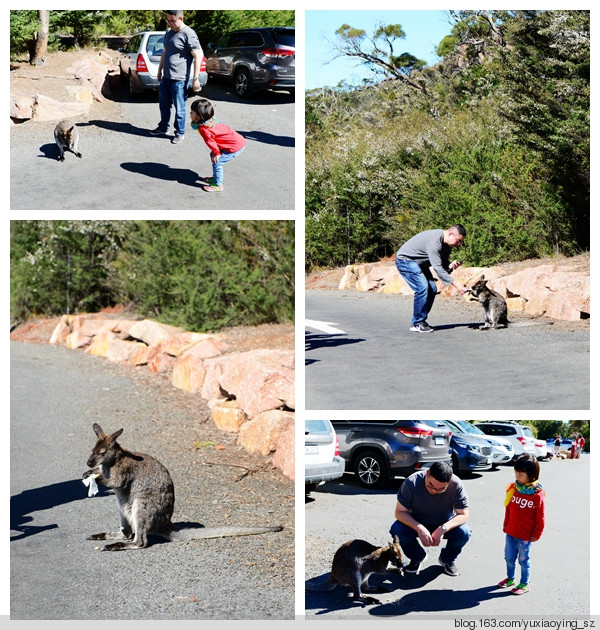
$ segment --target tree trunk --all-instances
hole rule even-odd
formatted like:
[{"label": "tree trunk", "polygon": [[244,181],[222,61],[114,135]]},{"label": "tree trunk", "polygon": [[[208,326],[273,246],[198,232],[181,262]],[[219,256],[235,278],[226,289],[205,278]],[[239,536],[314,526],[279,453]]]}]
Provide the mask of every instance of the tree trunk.
[{"label": "tree trunk", "polygon": [[30,52],[30,65],[37,65],[45,63],[45,58],[49,34],[49,10],[38,10],[39,28],[35,35]]}]

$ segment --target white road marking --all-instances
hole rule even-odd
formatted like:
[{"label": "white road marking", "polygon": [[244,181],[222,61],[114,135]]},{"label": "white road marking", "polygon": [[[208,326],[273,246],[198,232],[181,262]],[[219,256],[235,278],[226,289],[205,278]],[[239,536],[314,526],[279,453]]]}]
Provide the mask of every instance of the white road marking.
[{"label": "white road marking", "polygon": [[308,327],[316,329],[327,334],[347,334],[343,330],[336,328],[338,324],[333,322],[323,322],[315,320],[305,320],[305,327]]}]

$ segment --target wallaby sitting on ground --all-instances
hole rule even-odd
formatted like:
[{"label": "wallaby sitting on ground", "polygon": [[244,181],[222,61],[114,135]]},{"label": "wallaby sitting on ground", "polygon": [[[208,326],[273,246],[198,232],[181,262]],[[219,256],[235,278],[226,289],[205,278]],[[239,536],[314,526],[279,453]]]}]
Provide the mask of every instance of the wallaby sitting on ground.
[{"label": "wallaby sitting on ground", "polygon": [[148,544],[148,534],[156,534],[167,540],[172,541],[248,535],[280,531],[283,527],[231,527],[175,529],[171,521],[174,507],[174,486],[168,470],[159,462],[147,454],[130,452],[122,448],[116,440],[123,433],[123,428],[109,436],[98,424],[94,422],[93,429],[98,438],[87,464],[90,468],[83,476],[84,480],[92,475],[97,482],[115,490],[120,517],[120,531],[113,533],[103,533],[90,536],[87,540],[118,540],[103,547],[104,551],[145,548]]},{"label": "wallaby sitting on ground", "polygon": [[480,279],[468,290],[470,294],[480,303],[483,309],[484,317],[484,324],[480,329],[498,328],[499,324],[507,327],[509,323],[507,317],[507,305],[505,299],[498,293],[488,288],[483,274]]},{"label": "wallaby sitting on ground", "polygon": [[363,592],[377,592],[368,585],[368,578],[373,574],[385,574],[389,572],[387,568],[389,563],[393,564],[396,572],[402,572],[402,554],[398,537],[394,536],[394,541],[384,547],[377,547],[364,540],[356,539],[344,543],[336,552],[333,559],[331,573],[326,581],[319,583],[310,580],[305,587],[310,591],[331,591],[339,584],[351,587],[354,591],[353,599],[357,599],[366,604],[380,604],[381,602],[376,598],[364,595]]},{"label": "wallaby sitting on ground", "polygon": [[77,127],[72,121],[64,120],[57,125],[54,130],[54,138],[59,150],[59,156],[58,158],[61,162],[65,160],[64,151],[70,151],[75,154],[78,158],[82,158],[82,154],[78,151],[79,133]]}]

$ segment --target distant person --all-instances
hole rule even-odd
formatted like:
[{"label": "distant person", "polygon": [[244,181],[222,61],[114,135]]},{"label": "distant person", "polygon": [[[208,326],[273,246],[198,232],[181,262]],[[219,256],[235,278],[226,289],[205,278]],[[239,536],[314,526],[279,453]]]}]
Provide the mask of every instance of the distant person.
[{"label": "distant person", "polygon": [[192,103],[190,114],[192,128],[198,131],[204,141],[211,151],[211,158],[213,175],[202,188],[208,192],[223,191],[223,165],[236,157],[244,150],[246,142],[244,137],[227,125],[215,119],[213,106],[207,99],[199,98]]},{"label": "distant person", "polygon": [[[507,486],[505,500],[505,514],[503,526],[503,530],[506,535],[504,555],[507,569],[507,577],[497,585],[502,588],[511,588],[511,592],[516,595],[521,595],[529,592],[530,574],[530,558],[531,544],[539,539],[543,533],[545,522],[545,493],[538,480],[540,467],[536,458],[528,454],[524,454],[517,459],[514,465],[515,476],[516,480]],[[521,570],[520,582],[515,586],[516,563],[518,559]]]},{"label": "distant person", "polygon": [[443,538],[448,543],[441,549],[438,560],[447,575],[454,577],[459,575],[455,562],[471,535],[471,530],[467,523],[469,516],[469,503],[467,494],[462,482],[452,471],[452,467],[445,462],[438,461],[433,463],[430,468],[414,473],[404,481],[397,495],[395,514],[396,520],[390,528],[391,537],[398,536],[402,550],[410,562],[403,568],[406,573],[418,573],[421,564],[427,555],[424,547],[440,547]]},{"label": "distant person", "polygon": [[561,436],[559,433],[555,438],[554,443],[554,453],[557,458],[559,454],[562,441]]},{"label": "distant person", "polygon": [[188,87],[191,78],[192,89],[197,92],[201,89],[199,78],[203,52],[198,38],[194,30],[184,24],[183,19],[183,10],[166,11],[166,18],[169,28],[164,37],[164,48],[161,57],[158,70],[160,122],[156,128],[149,133],[153,135],[166,134],[169,128],[173,107],[175,109],[174,120],[174,135],[171,142],[178,145],[184,138],[186,122],[185,106]]},{"label": "distant person", "polygon": [[576,447],[575,454],[575,458],[579,459],[581,454],[584,444],[585,446],[585,439],[582,434],[581,435],[580,433],[575,442]]},{"label": "distant person", "polygon": [[437,229],[422,232],[414,236],[402,245],[396,254],[396,266],[399,272],[414,292],[413,314],[410,328],[410,332],[429,333],[435,330],[427,323],[426,319],[433,305],[437,290],[436,284],[430,269],[432,266],[440,281],[446,286],[453,285],[462,295],[468,291],[466,287],[453,279],[450,273],[461,266],[462,262],[457,261],[449,262],[450,249],[463,245],[466,235],[466,231],[463,225],[457,224],[445,230]]}]

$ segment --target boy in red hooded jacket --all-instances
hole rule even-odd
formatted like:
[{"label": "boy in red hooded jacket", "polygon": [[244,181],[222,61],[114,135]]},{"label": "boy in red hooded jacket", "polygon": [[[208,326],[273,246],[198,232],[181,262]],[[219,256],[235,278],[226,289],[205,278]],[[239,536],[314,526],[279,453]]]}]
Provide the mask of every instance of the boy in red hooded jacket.
[{"label": "boy in red hooded jacket", "polygon": [[[529,592],[530,562],[530,553],[531,543],[536,542],[541,537],[545,523],[545,493],[539,481],[539,464],[535,457],[526,454],[517,459],[514,465],[516,481],[506,486],[505,513],[503,530],[506,535],[505,551],[504,555],[507,567],[507,577],[497,585],[502,588],[512,587],[511,592],[517,596]],[[521,569],[521,579],[519,584],[515,586],[515,572],[517,558]]]},{"label": "boy in red hooded jacket", "polygon": [[211,103],[206,99],[200,98],[192,103],[190,114],[192,128],[198,131],[207,145],[211,150],[211,158],[213,169],[213,177],[202,188],[208,192],[223,191],[223,164],[235,158],[244,150],[246,142],[244,137],[227,125],[218,121],[214,117],[214,109]]}]

